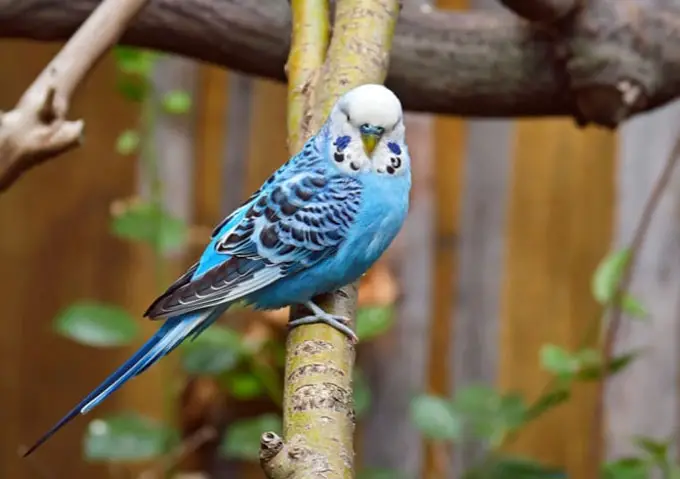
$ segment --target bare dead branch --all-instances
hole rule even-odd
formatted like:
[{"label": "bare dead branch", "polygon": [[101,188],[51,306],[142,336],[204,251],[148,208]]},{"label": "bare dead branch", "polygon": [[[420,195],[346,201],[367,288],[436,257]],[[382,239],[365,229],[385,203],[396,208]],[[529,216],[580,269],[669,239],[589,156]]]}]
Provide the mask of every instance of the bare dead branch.
[{"label": "bare dead branch", "polygon": [[[105,0],[95,10],[25,92],[13,110],[0,115],[0,193],[12,184],[23,172],[40,163],[75,147],[81,142],[84,125],[82,120],[68,121],[66,117],[73,92],[109,48],[117,41],[127,25],[148,0]],[[27,2],[20,2],[25,7]],[[86,19],[81,18],[79,23]]]},{"label": "bare dead branch", "polygon": [[[622,305],[623,297],[629,287],[634,275],[635,262],[646,236],[657,208],[673,176],[673,172],[680,158],[680,132],[679,132],[672,150],[661,173],[646,202],[629,247],[629,257],[625,265],[612,302],[611,315],[606,328],[602,350],[603,360],[602,371],[609,371],[617,336],[622,320],[623,312]],[[603,423],[605,401],[606,397],[605,393],[606,383],[606,375],[599,385],[600,390],[592,424],[593,430],[590,448],[590,464],[602,464],[603,447],[605,443]]]},{"label": "bare dead branch", "polygon": [[544,23],[551,23],[563,18],[576,9],[582,0],[499,0],[503,5],[527,20]]}]

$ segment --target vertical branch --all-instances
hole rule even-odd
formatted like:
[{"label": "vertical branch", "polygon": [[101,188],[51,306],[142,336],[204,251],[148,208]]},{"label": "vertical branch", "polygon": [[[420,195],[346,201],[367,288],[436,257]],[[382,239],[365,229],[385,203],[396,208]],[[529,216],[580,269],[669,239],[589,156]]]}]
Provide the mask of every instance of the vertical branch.
[{"label": "vertical branch", "polygon": [[399,0],[337,0],[333,37],[328,52],[328,58],[321,73],[320,82],[316,93],[314,114],[311,125],[311,130],[316,131],[322,124],[338,97],[352,88],[365,83],[383,83],[386,76],[392,39],[399,11]]},{"label": "vertical branch", "polygon": [[[261,462],[269,479],[354,478],[354,455],[353,444],[354,422],[351,379],[354,360],[354,349],[345,336],[327,325],[314,324],[294,328],[288,336],[286,350],[285,385],[283,409],[285,442],[273,433],[262,435]],[[320,128],[336,100],[349,89],[365,83],[382,83],[386,75],[392,38],[399,10],[399,0],[337,0],[333,37],[328,48],[328,57],[322,65],[329,30],[327,6],[321,7],[313,0],[292,0],[294,30],[289,65],[289,144],[294,154],[305,139]],[[353,284],[316,301],[329,313],[354,318],[358,288]]]},{"label": "vertical branch", "polygon": [[286,67],[288,79],[288,110],[287,114],[288,142],[291,154],[295,154],[311,135],[310,126],[314,96],[314,88],[325,59],[330,34],[328,2],[316,0],[291,0],[292,14],[292,34],[291,49]]}]

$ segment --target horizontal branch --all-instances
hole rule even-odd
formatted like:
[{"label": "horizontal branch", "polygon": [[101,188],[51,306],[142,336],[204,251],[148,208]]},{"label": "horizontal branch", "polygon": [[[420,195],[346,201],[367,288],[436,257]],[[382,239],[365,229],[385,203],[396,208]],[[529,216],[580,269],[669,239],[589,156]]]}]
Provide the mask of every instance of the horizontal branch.
[{"label": "horizontal branch", "polygon": [[522,17],[528,20],[549,23],[562,19],[575,10],[580,4],[582,0],[499,0],[503,5]]},{"label": "horizontal branch", "polygon": [[[451,12],[429,11],[402,13],[397,27],[387,83],[400,97],[408,110],[482,117],[571,115],[582,123],[593,122],[613,127],[630,115],[666,103],[680,94],[680,52],[674,47],[680,40],[680,1],[654,0],[588,0],[567,26],[562,25],[559,32],[526,21],[509,12]],[[290,40],[290,16],[288,2],[281,0],[151,0],[123,36],[122,43],[175,53],[255,75],[283,81]],[[0,3],[0,37],[45,40],[66,40],[99,2],[95,0],[23,0]]]}]

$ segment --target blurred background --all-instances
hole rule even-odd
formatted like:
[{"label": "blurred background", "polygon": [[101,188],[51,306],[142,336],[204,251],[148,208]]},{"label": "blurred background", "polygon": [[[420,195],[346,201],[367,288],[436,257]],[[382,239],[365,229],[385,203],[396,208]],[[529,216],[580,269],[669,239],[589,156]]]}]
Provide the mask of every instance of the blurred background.
[{"label": "blurred background", "polygon": [[[621,471],[645,473],[649,465],[674,467],[665,457],[674,454],[673,434],[678,422],[678,289],[680,278],[678,230],[679,182],[673,181],[663,197],[640,256],[617,349],[616,377],[608,389],[602,426],[606,430],[608,463],[601,466],[590,461],[600,370],[594,353],[604,305],[610,298],[626,246],[673,143],[680,114],[678,104],[628,122],[617,132],[576,128],[571,119],[481,120],[409,114],[406,122],[414,176],[410,217],[391,250],[361,282],[355,402],[358,416],[356,448],[359,478],[592,477],[600,467],[613,479]],[[260,432],[280,428],[281,362],[287,311],[259,314],[240,310],[226,315],[218,325],[119,391],[91,414],[77,419],[29,459],[19,459],[20,447],[34,441],[137,348],[159,326],[140,314],[201,253],[213,227],[287,158],[285,86],[174,57],[120,47],[106,57],[79,91],[70,117],[86,120],[85,146],[33,170],[0,198],[0,288],[3,305],[0,361],[0,478],[154,478],[173,472],[178,477],[261,478],[257,457]],[[0,45],[0,108],[9,109],[60,46],[4,40]],[[445,7],[464,8],[462,0],[445,0]],[[479,1],[474,8],[491,8],[495,1]],[[473,472],[482,463],[487,473]]]}]

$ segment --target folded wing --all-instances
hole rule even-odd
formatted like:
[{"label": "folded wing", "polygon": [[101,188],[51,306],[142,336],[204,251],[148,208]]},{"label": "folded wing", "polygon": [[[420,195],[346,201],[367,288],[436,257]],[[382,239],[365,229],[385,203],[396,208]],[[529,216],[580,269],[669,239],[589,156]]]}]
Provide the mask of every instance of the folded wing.
[{"label": "folded wing", "polygon": [[334,254],[346,238],[359,210],[361,198],[361,183],[352,177],[338,176],[327,177],[319,172],[302,172],[284,180],[262,192],[243,207],[232,223],[225,225],[213,245],[203,255],[200,261],[152,304],[144,315],[152,318],[173,316],[240,299],[275,282],[312,266]]}]

